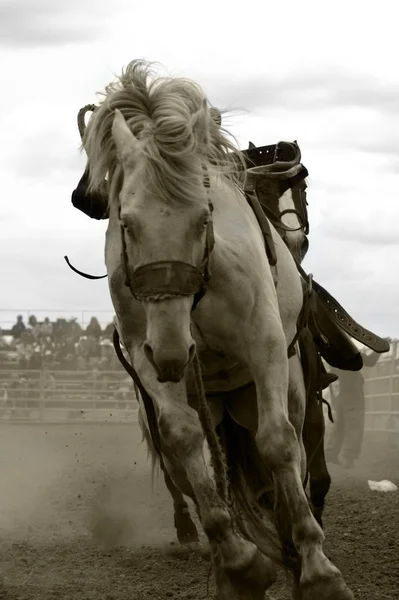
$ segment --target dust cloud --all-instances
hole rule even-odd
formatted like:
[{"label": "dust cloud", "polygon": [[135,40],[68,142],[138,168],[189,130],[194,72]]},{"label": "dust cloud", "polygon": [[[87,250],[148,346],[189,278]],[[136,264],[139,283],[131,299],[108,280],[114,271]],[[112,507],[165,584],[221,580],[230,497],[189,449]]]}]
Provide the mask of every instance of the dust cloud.
[{"label": "dust cloud", "polygon": [[3,541],[32,540],[43,542],[82,537],[103,548],[149,544],[154,545],[166,544],[175,538],[173,523],[173,504],[163,485],[162,478],[157,479],[152,487],[150,466],[145,446],[141,441],[141,434],[136,424],[122,425],[34,425],[0,424],[0,532]]}]

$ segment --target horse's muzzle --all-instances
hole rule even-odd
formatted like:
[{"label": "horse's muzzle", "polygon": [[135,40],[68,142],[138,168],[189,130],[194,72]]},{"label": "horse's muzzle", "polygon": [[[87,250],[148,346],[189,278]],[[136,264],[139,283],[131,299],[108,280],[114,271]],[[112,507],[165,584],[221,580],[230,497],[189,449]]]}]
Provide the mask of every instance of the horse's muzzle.
[{"label": "horse's muzzle", "polygon": [[146,341],[144,345],[144,351],[147,358],[154,368],[157,375],[157,380],[161,383],[171,382],[176,383],[180,382],[184,376],[186,367],[188,366],[194,357],[196,349],[194,340],[188,349],[183,348],[179,349],[175,348],[171,348],[167,349],[163,348],[155,349]]}]

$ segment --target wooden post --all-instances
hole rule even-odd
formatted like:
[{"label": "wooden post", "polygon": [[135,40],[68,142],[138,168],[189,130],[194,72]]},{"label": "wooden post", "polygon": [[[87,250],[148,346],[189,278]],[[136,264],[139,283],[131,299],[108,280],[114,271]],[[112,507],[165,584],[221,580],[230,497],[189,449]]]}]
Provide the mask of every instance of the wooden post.
[{"label": "wooden post", "polygon": [[44,374],[44,370],[42,369],[40,370],[39,389],[40,398],[39,396],[40,417],[40,421],[44,421],[45,413],[45,387]]},{"label": "wooden post", "polygon": [[389,369],[389,409],[390,413],[387,422],[387,430],[393,430],[388,432],[388,446],[390,447],[396,444],[396,433],[394,432],[396,420],[393,414],[394,410],[394,386],[395,364],[396,357],[397,351],[397,346],[398,342],[394,341],[391,345],[391,349],[392,353],[391,358]]}]

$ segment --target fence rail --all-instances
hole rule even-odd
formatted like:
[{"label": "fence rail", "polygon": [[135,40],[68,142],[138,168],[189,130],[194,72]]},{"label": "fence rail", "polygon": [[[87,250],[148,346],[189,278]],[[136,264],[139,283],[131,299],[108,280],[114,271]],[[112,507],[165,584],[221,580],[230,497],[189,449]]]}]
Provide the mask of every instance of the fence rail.
[{"label": "fence rail", "polygon": [[[136,421],[138,407],[132,382],[122,370],[97,372],[91,371],[18,370],[19,369],[0,370],[0,421],[65,422],[75,421],[100,422]],[[365,431],[399,434],[399,369],[398,342],[393,342],[389,355],[381,358],[375,367],[365,369]]]},{"label": "fence rail", "polygon": [[82,421],[91,422],[124,422],[137,420],[138,407],[132,382],[122,371],[104,371],[100,372],[86,371],[14,370],[0,370],[0,421],[59,422]]}]

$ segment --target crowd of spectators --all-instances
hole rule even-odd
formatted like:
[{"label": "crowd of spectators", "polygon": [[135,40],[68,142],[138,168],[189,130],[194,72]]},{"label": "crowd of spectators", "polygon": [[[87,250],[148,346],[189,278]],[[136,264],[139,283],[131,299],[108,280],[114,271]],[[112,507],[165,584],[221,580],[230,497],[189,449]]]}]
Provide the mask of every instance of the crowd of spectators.
[{"label": "crowd of spectators", "polygon": [[111,322],[103,329],[96,317],[92,317],[88,325],[84,328],[74,319],[59,318],[52,322],[47,316],[41,323],[33,314],[26,323],[20,314],[11,329],[0,331],[0,420],[15,419],[36,418],[43,407],[47,409],[67,410],[70,418],[84,418],[88,410],[102,408],[112,411],[116,408],[124,410],[126,419],[137,407],[132,382],[121,366],[115,352],[112,340],[114,326]]},{"label": "crowd of spectators", "polygon": [[59,318],[53,322],[47,317],[40,323],[34,315],[29,316],[27,325],[20,314],[7,336],[3,336],[0,329],[0,368],[14,364],[17,368],[25,370],[39,370],[43,369],[80,371],[97,369],[102,370],[114,370],[119,364],[113,347],[112,338],[114,327],[112,322],[102,329],[97,318],[93,316],[85,329],[74,319]]}]

